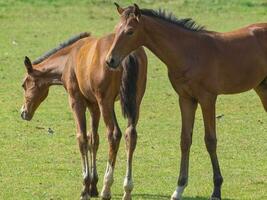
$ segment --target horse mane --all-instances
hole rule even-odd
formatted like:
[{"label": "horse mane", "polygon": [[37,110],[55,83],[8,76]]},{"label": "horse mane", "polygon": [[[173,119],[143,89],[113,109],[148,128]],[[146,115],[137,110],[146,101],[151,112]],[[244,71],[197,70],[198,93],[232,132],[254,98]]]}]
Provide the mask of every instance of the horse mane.
[{"label": "horse mane", "polygon": [[38,64],[45,60],[46,59],[60,50],[66,47],[71,45],[77,41],[83,38],[91,36],[90,35],[90,33],[86,32],[82,32],[84,33],[81,33],[72,37],[66,41],[62,43],[57,47],[49,51],[43,55],[32,62],[32,64]]},{"label": "horse mane", "polygon": [[148,16],[157,18],[165,21],[169,23],[174,24],[185,29],[190,31],[197,32],[205,31],[205,27],[200,25],[197,25],[195,21],[193,19],[189,18],[182,18],[180,19],[176,17],[173,13],[169,12],[167,12],[163,9],[156,10],[150,9],[141,9],[141,14]]}]

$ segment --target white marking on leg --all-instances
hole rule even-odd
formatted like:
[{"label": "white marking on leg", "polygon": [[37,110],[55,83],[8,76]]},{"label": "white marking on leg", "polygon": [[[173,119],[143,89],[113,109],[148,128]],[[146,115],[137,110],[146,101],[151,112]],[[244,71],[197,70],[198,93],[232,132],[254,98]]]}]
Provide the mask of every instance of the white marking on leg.
[{"label": "white marking on leg", "polygon": [[182,198],[182,194],[186,186],[186,185],[182,186],[178,186],[172,195],[171,199],[172,197],[172,200],[181,200]]},{"label": "white marking on leg", "polygon": [[124,180],[124,185],[123,183],[124,189],[124,193],[123,200],[131,200],[131,191],[133,190],[134,186],[133,182],[132,177],[130,177],[126,176]]},{"label": "white marking on leg", "polygon": [[133,182],[132,177],[125,177],[124,182],[124,189],[126,193],[128,193],[132,191],[134,187],[134,186]]},{"label": "white marking on leg", "polygon": [[125,177],[123,186],[124,188],[124,193],[123,200],[130,200],[131,198],[131,193],[134,187],[132,176],[132,172],[130,162],[129,164],[129,160],[128,159],[127,164],[126,177]]},{"label": "white marking on leg", "polygon": [[89,169],[86,156],[83,156],[83,178],[85,179],[89,176],[90,176],[88,169]]},{"label": "white marking on leg", "polygon": [[114,173],[113,167],[108,163],[107,162],[107,166],[104,178],[103,184],[103,188],[101,194],[102,197],[106,198],[110,198],[111,196],[111,189],[110,191],[111,185],[112,185],[114,180],[113,175],[113,171]]}]

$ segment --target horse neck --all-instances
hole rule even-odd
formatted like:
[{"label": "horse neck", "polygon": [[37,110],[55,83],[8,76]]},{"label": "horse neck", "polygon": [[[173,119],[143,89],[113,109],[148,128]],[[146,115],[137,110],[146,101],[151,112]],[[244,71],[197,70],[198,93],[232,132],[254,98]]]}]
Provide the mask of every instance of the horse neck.
[{"label": "horse neck", "polygon": [[166,64],[168,68],[176,68],[177,71],[177,66],[182,67],[184,62],[186,61],[186,56],[187,56],[185,52],[189,52],[193,48],[195,43],[198,38],[196,33],[186,30],[183,28],[173,24],[164,21],[160,19],[156,19],[148,16],[144,16],[144,20],[145,40],[145,46],[153,52],[160,60]]},{"label": "horse neck", "polygon": [[49,85],[63,85],[62,79],[62,75],[66,65],[68,57],[68,55],[60,55],[60,53],[56,53],[56,55],[53,55],[45,60],[39,64],[38,64],[34,67],[39,71],[40,71],[42,75],[49,83]]}]

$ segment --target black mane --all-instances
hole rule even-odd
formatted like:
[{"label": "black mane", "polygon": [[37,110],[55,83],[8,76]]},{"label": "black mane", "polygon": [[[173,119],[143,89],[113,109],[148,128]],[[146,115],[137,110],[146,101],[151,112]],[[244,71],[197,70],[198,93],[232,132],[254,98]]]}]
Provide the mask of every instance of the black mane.
[{"label": "black mane", "polygon": [[160,9],[158,11],[151,9],[141,9],[141,14],[148,16],[157,18],[163,20],[172,24],[174,24],[183,28],[190,31],[197,32],[205,31],[205,27],[200,25],[197,25],[195,21],[193,19],[189,18],[179,19],[172,13],[171,12],[169,13],[164,10]]},{"label": "black mane", "polygon": [[45,60],[46,59],[50,56],[54,54],[60,50],[70,45],[83,38],[91,36],[90,35],[90,33],[86,32],[82,32],[84,33],[81,33],[77,35],[72,37],[68,40],[62,43],[57,47],[49,51],[42,56],[33,61],[32,64],[38,64]]}]

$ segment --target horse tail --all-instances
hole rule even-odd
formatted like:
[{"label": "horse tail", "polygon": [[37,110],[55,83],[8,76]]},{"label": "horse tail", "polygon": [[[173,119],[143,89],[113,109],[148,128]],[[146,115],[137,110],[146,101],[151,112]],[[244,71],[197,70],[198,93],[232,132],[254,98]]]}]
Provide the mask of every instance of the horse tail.
[{"label": "horse tail", "polygon": [[137,105],[136,106],[137,92],[137,86],[138,72],[139,64],[136,56],[132,53],[126,57],[123,61],[122,64],[123,70],[121,83],[120,90],[120,99],[122,111],[123,116],[128,119],[130,123],[135,123],[136,119]]}]

